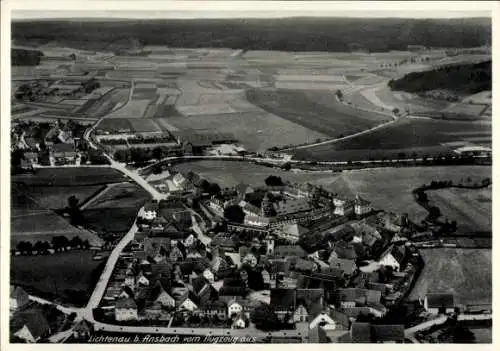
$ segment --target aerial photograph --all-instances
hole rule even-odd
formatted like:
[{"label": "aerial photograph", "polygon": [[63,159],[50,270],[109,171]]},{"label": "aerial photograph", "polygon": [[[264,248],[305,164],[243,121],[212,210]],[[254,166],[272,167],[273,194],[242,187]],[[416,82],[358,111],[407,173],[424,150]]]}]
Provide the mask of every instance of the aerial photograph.
[{"label": "aerial photograph", "polygon": [[9,343],[118,344],[250,344],[305,343],[492,344],[492,20],[490,11],[440,17],[438,13],[375,14],[286,12],[219,15],[214,11],[201,15],[171,12],[89,11],[77,14],[70,11],[12,11],[10,27],[10,259]]}]

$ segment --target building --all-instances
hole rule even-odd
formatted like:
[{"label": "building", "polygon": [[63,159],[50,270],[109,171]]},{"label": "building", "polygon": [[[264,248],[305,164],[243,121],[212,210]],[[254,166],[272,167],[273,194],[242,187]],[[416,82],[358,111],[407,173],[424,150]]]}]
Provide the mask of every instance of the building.
[{"label": "building", "polygon": [[77,153],[74,144],[59,143],[53,145],[51,149],[50,158],[50,162],[52,166],[59,164],[69,164],[76,163],[77,159]]},{"label": "building", "polygon": [[403,265],[405,261],[405,246],[398,246],[392,245],[384,252],[383,252],[378,261],[378,264],[385,267],[390,267],[395,271],[399,271]]},{"label": "building", "polygon": [[293,243],[297,242],[301,236],[306,235],[309,231],[308,229],[304,227],[297,223],[291,223],[289,224],[285,224],[278,228],[275,228],[275,232],[278,237],[285,239]]},{"label": "building", "polygon": [[159,208],[158,203],[153,202],[149,202],[145,204],[143,210],[143,218],[147,220],[153,220],[157,217]]},{"label": "building", "polygon": [[17,286],[12,286],[11,284],[10,289],[10,310],[13,311],[17,310],[25,306],[29,303],[29,296],[27,292],[22,288]]},{"label": "building", "polygon": [[371,204],[369,201],[362,198],[358,195],[357,194],[355,199],[354,206],[354,211],[356,215],[361,216],[370,213],[372,210]]},{"label": "building", "polygon": [[234,329],[241,329],[245,328],[247,324],[247,320],[243,313],[238,313],[240,314],[235,315],[232,317],[232,321],[231,328]]},{"label": "building", "polygon": [[33,166],[38,164],[39,162],[38,152],[25,152],[21,161],[21,168],[25,169],[29,169],[33,168]]},{"label": "building", "polygon": [[130,298],[126,298],[124,299],[120,299],[116,301],[115,306],[115,319],[118,321],[124,321],[137,320],[138,318],[137,310],[137,306],[134,300]]},{"label": "building", "polygon": [[89,322],[85,320],[81,320],[73,329],[73,333],[72,334],[74,338],[81,340],[88,340],[93,331],[93,327]]},{"label": "building", "polygon": [[335,206],[334,213],[335,215],[342,216],[347,216],[353,213],[354,211],[354,201],[349,200],[342,197],[336,196],[333,199],[333,205]]},{"label": "building", "polygon": [[207,316],[212,318],[216,317],[220,320],[224,320],[228,317],[227,312],[227,308],[226,304],[222,301],[213,301],[215,302],[210,302],[201,305],[197,312],[201,317]]},{"label": "building", "polygon": [[298,258],[306,257],[307,253],[301,246],[297,245],[277,245],[274,251],[274,255],[277,257],[300,257]]},{"label": "building", "polygon": [[44,316],[41,311],[37,309],[24,311],[17,313],[10,323],[10,331],[12,334],[28,343],[35,343],[50,334],[50,326],[47,320]]},{"label": "building", "polygon": [[450,313],[454,312],[455,308],[455,303],[453,294],[444,294],[436,293],[434,294],[427,294],[424,298],[423,304],[426,311],[433,314],[441,314]]},{"label": "building", "polygon": [[185,177],[180,173],[178,173],[173,176],[172,181],[176,188],[183,189],[187,183],[187,181]]}]

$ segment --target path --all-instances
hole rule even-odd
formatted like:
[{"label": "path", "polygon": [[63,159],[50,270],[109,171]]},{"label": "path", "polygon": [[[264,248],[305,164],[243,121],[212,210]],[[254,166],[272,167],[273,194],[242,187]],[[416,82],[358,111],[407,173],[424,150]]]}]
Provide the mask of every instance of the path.
[{"label": "path", "polygon": [[102,190],[91,197],[87,199],[81,204],[80,203],[79,209],[82,211],[92,204],[93,204],[101,197],[105,194],[111,189],[119,185],[128,184],[130,183],[126,182],[119,182],[121,183],[117,183],[107,184]]}]

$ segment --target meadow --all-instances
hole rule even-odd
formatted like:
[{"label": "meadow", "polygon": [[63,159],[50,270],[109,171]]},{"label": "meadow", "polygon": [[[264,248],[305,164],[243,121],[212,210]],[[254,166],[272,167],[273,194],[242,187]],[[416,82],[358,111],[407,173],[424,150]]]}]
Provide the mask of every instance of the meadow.
[{"label": "meadow", "polygon": [[429,201],[440,209],[442,216],[441,220],[447,219],[450,221],[456,220],[457,224],[457,234],[463,234],[486,233],[492,231],[492,192],[491,187],[482,189],[467,189],[453,188],[427,191]]},{"label": "meadow", "polygon": [[466,249],[440,248],[438,249],[421,249],[420,253],[424,261],[424,268],[408,298],[410,300],[416,300],[423,297],[428,293],[451,293],[455,295],[455,304],[492,304],[492,251],[489,249]]},{"label": "meadow", "polygon": [[10,278],[11,284],[20,285],[28,292],[37,296],[56,300],[65,304],[69,304],[82,307],[86,304],[104,266],[104,261],[96,261],[92,260],[93,253],[89,251],[71,251],[52,255],[28,256],[15,256],[11,257],[10,266]]},{"label": "meadow", "polygon": [[139,208],[143,206],[145,202],[149,199],[149,194],[136,184],[130,183],[128,184],[119,184],[111,188],[105,193],[87,206],[82,213],[85,222],[88,227],[98,232],[111,233],[124,233],[129,230],[137,215]]}]

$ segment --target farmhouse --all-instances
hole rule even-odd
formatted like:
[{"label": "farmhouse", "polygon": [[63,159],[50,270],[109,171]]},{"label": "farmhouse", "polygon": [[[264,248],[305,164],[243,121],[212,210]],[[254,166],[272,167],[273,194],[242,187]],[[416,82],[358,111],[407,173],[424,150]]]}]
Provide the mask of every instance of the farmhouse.
[{"label": "farmhouse", "polygon": [[50,155],[50,159],[51,165],[55,165],[57,163],[61,163],[65,164],[70,163],[74,163],[77,158],[77,153],[73,144],[58,143],[53,145]]}]

